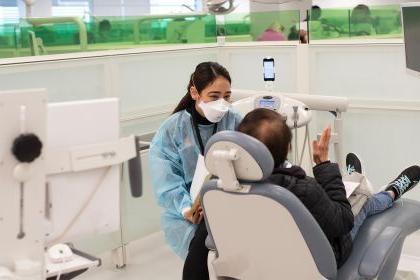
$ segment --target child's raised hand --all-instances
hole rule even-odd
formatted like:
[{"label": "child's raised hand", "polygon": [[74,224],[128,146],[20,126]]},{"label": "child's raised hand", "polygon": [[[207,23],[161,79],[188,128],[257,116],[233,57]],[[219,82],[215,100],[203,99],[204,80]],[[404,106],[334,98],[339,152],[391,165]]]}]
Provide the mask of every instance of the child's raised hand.
[{"label": "child's raised hand", "polygon": [[312,144],[313,144],[313,159],[316,164],[319,164],[323,162],[328,161],[329,143],[331,136],[331,127],[327,127],[323,132],[319,140],[319,141],[314,140]]}]

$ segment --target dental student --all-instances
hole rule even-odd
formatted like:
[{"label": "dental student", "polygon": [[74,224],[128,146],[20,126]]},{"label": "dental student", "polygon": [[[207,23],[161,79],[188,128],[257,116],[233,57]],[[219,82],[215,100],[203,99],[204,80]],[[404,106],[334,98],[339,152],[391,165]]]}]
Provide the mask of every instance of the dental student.
[{"label": "dental student", "polygon": [[209,138],[217,132],[225,130],[235,130],[243,118],[240,115],[230,109],[231,85],[231,79],[227,70],[216,62],[204,62],[199,64],[191,75],[186,94],[181,100],[171,116],[163,123],[152,140],[150,151],[150,162],[153,186],[154,192],[160,206],[165,208],[161,218],[161,223],[167,242],[176,253],[185,260],[183,274],[183,279],[208,279],[208,272],[207,265],[201,265],[207,263],[208,250],[205,244],[207,232],[203,217],[201,208],[194,213],[191,209],[193,203],[189,192],[199,156],[203,155],[205,146]]}]

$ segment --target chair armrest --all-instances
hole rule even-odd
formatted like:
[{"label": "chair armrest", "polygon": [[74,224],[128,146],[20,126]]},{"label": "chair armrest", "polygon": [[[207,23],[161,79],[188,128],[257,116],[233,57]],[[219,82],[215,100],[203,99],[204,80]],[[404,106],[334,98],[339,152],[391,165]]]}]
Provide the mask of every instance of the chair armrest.
[{"label": "chair armrest", "polygon": [[213,239],[211,235],[212,234],[208,234],[206,239],[205,242],[206,247],[210,250],[215,251],[216,249],[216,247]]},{"label": "chair armrest", "polygon": [[401,232],[401,228],[395,227],[386,227],[376,238],[369,246],[363,257],[361,262],[359,266],[359,271],[360,275],[369,279],[374,278],[380,273],[389,256],[394,248],[394,245],[398,242]]}]

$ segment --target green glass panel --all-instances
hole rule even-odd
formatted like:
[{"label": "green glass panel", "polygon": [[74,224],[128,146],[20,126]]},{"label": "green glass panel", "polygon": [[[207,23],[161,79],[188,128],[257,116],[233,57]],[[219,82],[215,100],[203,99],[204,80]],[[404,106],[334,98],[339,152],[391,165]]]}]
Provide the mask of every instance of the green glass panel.
[{"label": "green glass panel", "polygon": [[371,16],[372,14],[374,28],[376,35],[390,35],[390,37],[402,37],[401,22],[401,14],[399,6],[393,5],[395,6],[380,6],[372,7],[371,12]]},{"label": "green glass panel", "polygon": [[[215,15],[182,15],[160,16],[126,17],[91,17],[91,21],[79,22],[87,32],[81,32],[78,23],[70,20],[64,21],[56,18],[44,19],[41,23],[23,19],[18,22],[12,22],[5,20],[0,26],[0,58],[88,51],[109,50],[133,48],[149,45],[174,44],[209,43],[216,43],[216,35],[224,35],[227,42],[285,40],[298,40],[300,18],[298,11],[272,11],[268,12],[234,13],[223,16],[223,21],[216,25]],[[324,9],[320,11],[310,11],[309,32],[310,40],[331,39],[368,38],[398,38],[402,37],[399,6],[391,5],[387,6],[373,6],[368,8],[342,9]]]},{"label": "green glass panel", "polygon": [[334,9],[310,10],[309,34],[310,40],[331,39],[344,38],[342,39],[357,38],[383,39],[388,38],[402,38],[400,7],[396,5],[380,6],[373,6],[369,7],[364,5],[360,5],[352,9]]},{"label": "green glass panel", "polygon": [[[175,15],[162,17],[153,16],[139,17],[95,17],[89,22],[76,21],[71,18],[64,19],[62,18],[34,19],[22,20],[18,23],[0,25],[0,58],[36,55],[69,53],[73,52],[107,50],[134,48],[144,45],[175,44],[216,43],[216,24],[215,17],[211,15]],[[80,24],[86,29],[86,33],[80,30]]]},{"label": "green glass panel", "polygon": [[298,32],[300,19],[299,11],[275,11],[273,12],[261,12],[251,13],[251,35],[255,41],[261,40],[262,41],[266,41],[264,36],[268,30],[272,30],[276,33],[283,35],[286,39],[293,40],[299,40]]},{"label": "green glass panel", "polygon": [[17,49],[16,30],[16,24],[3,24],[5,25],[0,25],[0,58],[8,57],[12,57],[16,56]]},{"label": "green glass panel", "polygon": [[217,32],[218,36],[225,36],[225,40],[229,42],[253,41],[252,37],[250,34],[250,13],[235,13],[233,14],[229,14],[224,16],[224,24],[218,25]]},{"label": "green glass panel", "polygon": [[218,27],[219,35],[226,35],[226,41],[230,42],[249,41],[273,41],[294,40],[298,40],[298,32],[300,19],[299,15],[299,11],[271,11],[269,12],[255,12],[244,14],[239,13],[226,15],[224,18],[224,24],[222,27]]},{"label": "green glass panel", "polygon": [[349,37],[349,11],[346,9],[324,9],[321,11],[314,10],[310,12],[309,31],[310,40],[328,39],[332,39],[342,37]]}]

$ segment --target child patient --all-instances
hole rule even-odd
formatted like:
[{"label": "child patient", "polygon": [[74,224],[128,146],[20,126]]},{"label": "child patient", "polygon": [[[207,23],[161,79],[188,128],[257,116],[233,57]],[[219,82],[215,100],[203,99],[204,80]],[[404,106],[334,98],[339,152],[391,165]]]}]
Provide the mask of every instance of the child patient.
[{"label": "child patient", "polygon": [[[412,166],[404,170],[395,180],[388,184],[385,190],[370,197],[356,216],[353,215],[350,203],[347,199],[345,190],[338,165],[328,160],[328,151],[331,132],[330,127],[324,130],[319,141],[313,141],[313,159],[316,164],[313,168],[314,178],[306,176],[304,170],[298,166],[290,166],[286,160],[287,155],[290,148],[292,135],[285,122],[279,114],[267,109],[256,109],[246,115],[238,127],[239,131],[254,137],[264,143],[270,151],[274,159],[275,167],[271,176],[268,180],[274,184],[286,188],[299,198],[313,216],[320,226],[330,243],[334,252],[338,268],[346,261],[350,254],[352,247],[352,243],[359,229],[367,217],[384,211],[392,206],[394,201],[417,184],[420,178],[420,166]],[[353,154],[348,154],[346,164],[350,172],[361,172],[361,164],[358,158]]]}]

